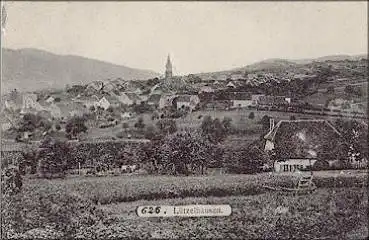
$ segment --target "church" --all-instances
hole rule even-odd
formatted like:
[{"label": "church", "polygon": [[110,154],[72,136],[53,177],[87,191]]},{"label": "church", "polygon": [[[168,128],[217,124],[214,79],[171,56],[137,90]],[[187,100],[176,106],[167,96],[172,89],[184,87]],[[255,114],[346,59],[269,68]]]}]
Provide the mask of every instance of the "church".
[{"label": "church", "polygon": [[167,60],[165,68],[165,79],[168,80],[172,78],[173,77],[172,64],[170,59],[170,55],[168,54]]}]

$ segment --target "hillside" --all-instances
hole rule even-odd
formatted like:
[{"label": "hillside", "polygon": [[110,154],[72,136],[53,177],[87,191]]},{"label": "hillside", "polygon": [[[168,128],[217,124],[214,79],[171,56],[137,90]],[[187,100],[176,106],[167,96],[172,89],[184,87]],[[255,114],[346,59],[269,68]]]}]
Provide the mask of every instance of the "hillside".
[{"label": "hillside", "polygon": [[337,55],[325,56],[313,59],[282,59],[276,58],[263,60],[249,65],[228,70],[214,72],[200,73],[196,74],[196,75],[205,79],[210,78],[215,78],[224,79],[224,76],[228,76],[236,74],[243,74],[245,71],[250,72],[254,72],[268,70],[278,70],[285,71],[304,67],[301,65],[310,64],[316,62],[338,61],[350,60],[351,61],[357,61],[363,58],[367,60],[367,55],[362,54],[360,55]]},{"label": "hillside", "polygon": [[78,56],[66,55],[59,55],[36,49],[22,49],[18,50],[6,49],[2,49],[3,64],[2,69],[3,73],[2,78],[2,92],[7,92],[15,88],[21,91],[30,91],[47,88],[64,88],[66,84],[86,84],[96,80],[102,80],[119,77],[127,80],[138,79],[146,79],[158,76],[160,74],[147,70],[136,69],[101,61]]}]

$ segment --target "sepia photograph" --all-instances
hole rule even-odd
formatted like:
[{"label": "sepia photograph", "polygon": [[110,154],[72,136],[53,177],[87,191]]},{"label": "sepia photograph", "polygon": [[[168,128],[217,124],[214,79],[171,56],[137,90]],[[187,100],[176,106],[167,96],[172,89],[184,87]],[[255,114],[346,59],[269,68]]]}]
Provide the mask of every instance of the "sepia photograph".
[{"label": "sepia photograph", "polygon": [[368,239],[368,2],[362,1],[78,1],[1,1],[1,103],[0,107],[1,193],[1,239],[299,239]]}]

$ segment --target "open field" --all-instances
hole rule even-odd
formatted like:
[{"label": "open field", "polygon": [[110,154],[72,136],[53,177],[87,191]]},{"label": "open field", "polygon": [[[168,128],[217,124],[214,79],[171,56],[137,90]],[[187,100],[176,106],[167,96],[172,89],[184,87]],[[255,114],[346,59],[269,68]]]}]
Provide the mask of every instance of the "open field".
[{"label": "open field", "polygon": [[[216,197],[259,194],[267,191],[263,187],[264,184],[291,187],[295,184],[300,176],[277,174],[267,174],[247,175],[232,175],[175,177],[177,176],[138,176],[131,175],[100,177],[76,177],[64,179],[47,180],[45,179],[33,179],[28,181],[25,187],[27,191],[36,191],[42,188],[49,192],[59,188],[70,192],[76,193],[96,203],[104,204],[142,200],[152,200],[172,198],[197,197],[213,196]],[[314,179],[315,184],[319,187],[360,187],[367,183],[367,178],[365,173],[356,171],[351,174],[340,174],[336,171],[331,173],[316,173]]]},{"label": "open field", "polygon": [[[290,193],[268,191],[263,188],[263,184],[283,186],[292,186],[298,180],[297,176],[281,174],[199,176],[142,176],[128,175],[113,177],[76,177],[69,176],[65,179],[25,179],[22,193],[7,205],[12,215],[6,215],[7,224],[11,224],[14,217],[18,217],[19,225],[15,232],[6,234],[19,239],[39,238],[48,239],[66,237],[85,239],[115,239],[120,238],[151,239],[155,238],[196,239],[232,238],[237,239],[276,239],[280,238],[307,239],[319,238],[330,239],[358,239],[367,236],[366,222],[367,218],[367,176],[365,171],[328,171],[326,172],[314,172],[314,182],[319,188],[310,195],[294,195]],[[141,205],[184,205],[186,204],[229,204],[232,208],[232,214],[227,217],[211,217],[187,218],[183,217],[161,218],[139,218],[134,211]]]},{"label": "open field", "polygon": [[[311,239],[315,238],[324,239],[364,239],[368,234],[366,223],[367,217],[367,192],[362,189],[352,188],[342,188],[333,193],[332,189],[320,189],[310,195],[295,196],[272,192],[250,196],[240,196],[174,199],[147,201],[140,201],[129,203],[111,204],[100,207],[112,217],[111,223],[94,229],[87,236],[110,238],[125,237],[146,239],[151,238],[198,239],[278,239]],[[134,211],[138,206],[147,205],[184,205],[187,204],[230,204],[233,213],[228,217],[184,218],[139,218]],[[288,209],[286,213],[278,212],[280,208]],[[80,236],[86,236],[83,232]]]}]

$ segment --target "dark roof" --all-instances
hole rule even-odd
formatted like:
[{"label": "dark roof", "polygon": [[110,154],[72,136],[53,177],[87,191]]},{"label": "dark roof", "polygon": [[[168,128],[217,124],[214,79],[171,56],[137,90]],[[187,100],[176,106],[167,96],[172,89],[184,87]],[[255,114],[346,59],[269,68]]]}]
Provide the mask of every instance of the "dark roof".
[{"label": "dark roof", "polygon": [[331,152],[342,144],[341,134],[337,130],[332,124],[325,120],[280,120],[269,133],[264,136],[264,139],[271,140],[274,144],[275,150],[279,155],[280,157],[295,158],[315,158],[320,154],[324,155],[328,152]]},{"label": "dark roof", "polygon": [[175,98],[177,102],[190,102],[191,100],[191,95],[180,95]]}]

